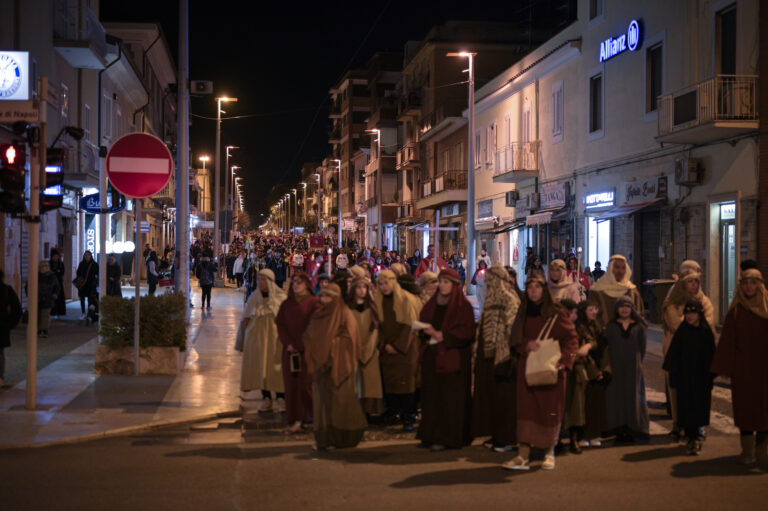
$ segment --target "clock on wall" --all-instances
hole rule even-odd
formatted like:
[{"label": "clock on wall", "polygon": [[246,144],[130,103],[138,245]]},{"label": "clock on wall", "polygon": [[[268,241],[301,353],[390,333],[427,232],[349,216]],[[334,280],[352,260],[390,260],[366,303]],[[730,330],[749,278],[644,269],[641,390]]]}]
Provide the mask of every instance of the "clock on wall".
[{"label": "clock on wall", "polygon": [[22,72],[20,64],[13,56],[6,54],[0,54],[0,98],[8,98],[14,96],[20,89],[22,82]]}]

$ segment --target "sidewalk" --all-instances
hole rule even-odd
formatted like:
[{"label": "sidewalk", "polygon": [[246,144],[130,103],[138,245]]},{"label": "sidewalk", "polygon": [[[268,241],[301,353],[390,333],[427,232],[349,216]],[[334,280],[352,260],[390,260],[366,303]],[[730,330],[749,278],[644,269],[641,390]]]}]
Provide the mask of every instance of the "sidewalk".
[{"label": "sidewalk", "polygon": [[234,350],[234,340],[243,305],[243,295],[232,287],[213,289],[212,311],[201,311],[199,287],[192,286],[193,307],[189,326],[187,354],[183,372],[177,376],[96,376],[93,369],[93,355],[97,342],[96,337],[40,370],[37,379],[37,410],[31,411],[25,408],[26,382],[22,381],[11,388],[0,391],[0,448],[16,448],[67,443],[131,432],[170,424],[207,419],[238,412],[241,354]]}]

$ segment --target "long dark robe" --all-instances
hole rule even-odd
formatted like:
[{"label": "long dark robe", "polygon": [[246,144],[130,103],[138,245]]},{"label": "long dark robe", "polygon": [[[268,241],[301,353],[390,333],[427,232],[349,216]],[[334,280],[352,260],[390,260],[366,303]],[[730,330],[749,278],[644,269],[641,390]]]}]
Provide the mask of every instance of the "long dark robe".
[{"label": "long dark robe", "polygon": [[[312,390],[312,381],[307,372],[307,365],[304,356],[304,346],[302,337],[313,312],[319,307],[318,297],[308,295],[298,302],[292,295],[281,304],[276,320],[280,342],[283,346],[282,361],[286,408],[286,419],[289,424],[298,421],[311,423],[313,419]],[[290,354],[286,348],[289,344],[301,354],[301,371],[297,373],[291,373]]]},{"label": "long dark robe", "polygon": [[51,260],[49,264],[51,270],[57,278],[59,284],[60,292],[57,296],[51,311],[51,315],[58,316],[62,316],[66,315],[66,302],[64,282],[65,266],[62,260],[56,261]]},{"label": "long dark robe", "polygon": [[[435,330],[442,332],[445,348],[458,350],[460,359],[459,371],[452,373],[437,373],[436,366],[438,345],[425,345],[422,355],[421,368],[421,395],[422,415],[416,437],[426,443],[442,445],[453,448],[458,448],[471,443],[471,345],[474,340],[473,336],[462,333],[460,337],[448,330],[442,329],[446,319],[447,305],[436,305],[432,317],[425,317],[424,312],[420,319],[429,322]],[[471,315],[469,319],[469,332],[474,331],[474,319]]]},{"label": "long dark robe", "polygon": [[[478,338],[474,371],[474,394],[472,402],[473,411],[472,418],[472,431],[474,438],[491,435],[497,445],[513,445],[517,443],[517,410],[516,371],[515,362],[509,361],[496,366],[493,357],[484,357],[484,339],[481,333]],[[477,330],[482,333],[482,326]]]},{"label": "long dark robe", "polygon": [[621,325],[614,321],[606,326],[606,335],[613,373],[611,381],[606,387],[606,425],[607,429],[626,427],[635,432],[649,434],[649,418],[642,365],[646,350],[646,328],[638,323],[632,323],[626,331]]},{"label": "long dark robe", "polygon": [[739,304],[729,310],[724,321],[720,339],[711,369],[716,374],[731,378],[732,403],[735,425],[742,430],[753,431],[768,431],[768,372],[766,368],[768,361],[768,319],[763,318]]},{"label": "long dark robe", "polygon": [[[383,320],[379,325],[379,340],[381,371],[384,393],[401,395],[414,393],[416,389],[416,378],[418,359],[418,344],[411,330],[411,326],[397,322],[392,295],[382,297],[382,314]],[[385,344],[390,344],[398,352],[394,354],[388,354],[384,348]]]},{"label": "long dark robe", "polygon": [[[537,339],[548,318],[538,315],[522,315],[515,321],[524,321],[523,330],[523,342],[517,348],[520,357],[517,374],[517,408],[518,440],[536,447],[549,448],[556,444],[562,421],[565,404],[565,393],[566,379],[564,370],[559,371],[557,384],[529,387],[524,376],[528,357],[527,342]],[[565,311],[560,311],[549,335],[559,341],[561,352],[560,362],[567,369],[571,369],[577,344],[577,336],[571,320]]]},{"label": "long dark robe", "polygon": [[663,365],[663,369],[669,372],[670,386],[676,389],[678,402],[677,411],[677,425],[682,428],[696,428],[710,424],[711,397],[713,382],[713,375],[710,370],[715,351],[714,336],[710,327],[705,323],[696,327],[684,321],[678,328],[673,337],[667,352]]}]

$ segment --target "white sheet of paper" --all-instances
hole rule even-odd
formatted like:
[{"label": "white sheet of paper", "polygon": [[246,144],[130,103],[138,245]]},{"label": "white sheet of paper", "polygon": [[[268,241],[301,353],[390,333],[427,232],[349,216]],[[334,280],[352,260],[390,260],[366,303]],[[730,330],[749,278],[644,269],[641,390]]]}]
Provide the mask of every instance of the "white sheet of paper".
[{"label": "white sheet of paper", "polygon": [[428,328],[430,328],[432,325],[428,323],[422,322],[417,320],[412,323],[411,328],[413,330],[422,330]]}]

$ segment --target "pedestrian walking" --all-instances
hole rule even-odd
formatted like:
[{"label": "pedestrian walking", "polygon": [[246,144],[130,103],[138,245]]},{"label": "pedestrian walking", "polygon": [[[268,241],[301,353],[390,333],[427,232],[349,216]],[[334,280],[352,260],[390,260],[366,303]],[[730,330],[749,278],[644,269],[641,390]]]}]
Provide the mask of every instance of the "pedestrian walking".
[{"label": "pedestrian walking", "polygon": [[106,294],[108,296],[115,296],[122,297],[121,283],[122,269],[119,263],[118,263],[114,254],[110,254],[107,261],[106,274],[107,281]]},{"label": "pedestrian walking", "polygon": [[319,307],[318,298],[312,294],[310,281],[305,273],[296,273],[292,279],[287,298],[280,306],[276,320],[279,338],[282,345],[282,371],[284,384],[286,405],[286,420],[290,426],[286,433],[295,433],[301,430],[302,424],[310,424],[313,420],[312,388],[305,358],[305,348],[303,336],[312,315]]},{"label": "pedestrian walking", "polygon": [[360,396],[364,411],[369,417],[381,415],[383,408],[383,391],[379,358],[378,340],[378,314],[372,292],[370,281],[366,278],[352,278],[347,303],[357,321],[358,333],[360,338],[359,367]]},{"label": "pedestrian walking", "polygon": [[[517,376],[517,435],[519,447],[517,456],[501,466],[509,470],[529,470],[531,446],[546,450],[541,469],[550,470],[555,469],[555,446],[558,441],[564,411],[566,378],[565,370],[571,369],[578,341],[576,332],[567,312],[554,302],[542,276],[535,274],[526,280],[526,296],[519,309],[512,329],[511,346],[518,353]],[[526,378],[526,370],[530,353],[540,349],[540,340],[554,339],[559,347],[561,355],[555,367],[557,380],[555,384],[549,385],[530,384]]]},{"label": "pedestrian walking", "polygon": [[12,288],[4,283],[4,272],[0,268],[0,387],[4,386],[5,370],[5,348],[10,347],[10,333],[18,324],[22,317],[22,309],[18,296]]},{"label": "pedestrian walking", "polygon": [[441,451],[447,448],[458,448],[470,444],[472,439],[471,422],[471,351],[475,338],[475,325],[473,308],[464,295],[457,272],[449,268],[442,269],[438,277],[438,291],[424,306],[419,317],[419,321],[432,325],[422,330],[421,381],[421,394],[422,414],[417,436],[425,447],[429,447],[433,451]]},{"label": "pedestrian walking", "polygon": [[196,276],[201,289],[201,309],[206,308],[206,300],[207,302],[207,309],[211,310],[211,296],[216,274],[218,270],[217,265],[213,262],[207,256],[203,256],[196,270]]},{"label": "pedestrian walking", "polygon": [[629,296],[638,317],[642,318],[644,313],[644,303],[636,285],[631,282],[631,269],[625,257],[621,255],[615,255],[610,258],[608,270],[590,289],[589,297],[593,299],[600,307],[602,324],[607,325],[613,320],[614,308],[614,301],[621,296]]},{"label": "pedestrian walking", "polygon": [[473,419],[472,433],[475,438],[479,437],[490,436],[489,446],[498,452],[508,451],[517,443],[516,432],[516,372],[517,354],[511,351],[509,342],[513,323],[520,305],[520,299],[508,278],[507,272],[502,267],[494,266],[487,273],[486,279],[488,292],[478,327],[474,374]]},{"label": "pedestrian walking", "polygon": [[677,404],[676,425],[684,430],[686,441],[686,454],[696,455],[701,451],[704,438],[703,428],[709,424],[711,404],[711,398],[714,376],[710,371],[715,351],[714,333],[707,322],[702,302],[691,300],[685,304],[683,311],[685,319],[675,332],[667,351],[663,364],[663,369],[668,372],[670,388],[676,390]]},{"label": "pedestrian walking", "polygon": [[[632,298],[628,294],[617,297],[614,306],[614,318],[606,325],[606,337],[611,360],[612,378],[606,389],[606,428],[616,433],[616,443],[632,443],[637,440],[647,439],[649,435],[649,418],[642,365],[646,352],[647,341],[645,320],[638,313]],[[610,267],[603,279],[611,275]]]},{"label": "pedestrian walking", "polygon": [[61,291],[57,296],[53,307],[51,310],[51,315],[58,318],[66,315],[66,302],[64,282],[64,277],[66,270],[65,265],[61,258],[61,255],[58,249],[52,249],[49,263],[51,271],[53,272],[57,279]]},{"label": "pedestrian walking", "polygon": [[240,251],[234,261],[233,266],[233,273],[235,278],[236,284],[238,290],[242,288],[243,283],[243,279],[245,258],[244,253]]},{"label": "pedestrian walking", "polygon": [[39,263],[38,286],[38,320],[37,322],[38,336],[42,338],[47,338],[49,327],[51,310],[58,296],[61,292],[59,285],[58,280],[51,270],[47,261],[42,261]]},{"label": "pedestrian walking", "polygon": [[330,283],[321,290],[319,298],[320,307],[312,316],[303,336],[308,372],[313,381],[314,427],[317,450],[355,447],[362,438],[367,424],[358,396],[356,386],[360,344],[357,321],[348,307],[342,301],[341,290],[337,284]]},{"label": "pedestrian walking", "polygon": [[93,300],[94,296],[97,296],[96,291],[98,284],[98,277],[99,273],[98,264],[93,260],[92,253],[86,249],[76,271],[76,277],[72,282],[78,290],[78,295],[81,306],[82,320],[87,319],[86,304],[86,299],[88,303],[88,310],[94,305]]},{"label": "pedestrian walking", "polygon": [[740,431],[741,453],[738,460],[744,464],[753,464],[758,458],[764,463],[768,462],[768,382],[768,373],[764,370],[768,362],[768,345],[765,341],[768,330],[768,294],[761,271],[751,268],[741,272],[735,295],[724,320],[720,339],[711,369],[716,374],[730,378],[734,421]]},{"label": "pedestrian walking", "polygon": [[488,265],[483,257],[478,259],[477,269],[471,280],[471,284],[476,286],[476,292],[479,308],[482,312],[484,306],[484,302],[486,297],[487,291],[485,282]]},{"label": "pedestrian walking", "polygon": [[422,259],[420,250],[416,249],[411,257],[407,259],[408,266],[410,267],[410,273],[414,275]]},{"label": "pedestrian walking", "polygon": [[148,287],[148,296],[154,296],[159,279],[158,266],[158,259],[155,251],[151,250],[146,260],[146,271]]}]

